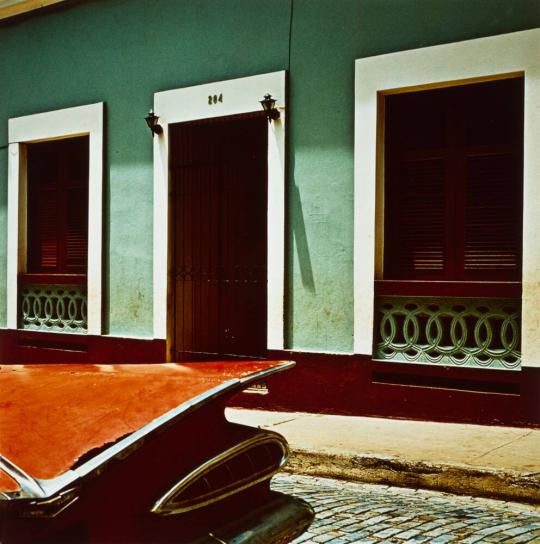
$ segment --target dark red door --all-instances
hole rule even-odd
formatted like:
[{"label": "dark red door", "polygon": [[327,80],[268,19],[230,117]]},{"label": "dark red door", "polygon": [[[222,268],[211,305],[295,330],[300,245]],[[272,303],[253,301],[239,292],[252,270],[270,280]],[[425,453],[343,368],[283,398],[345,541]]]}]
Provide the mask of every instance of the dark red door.
[{"label": "dark red door", "polygon": [[178,124],[171,130],[171,168],[174,208],[174,290],[174,324],[173,357],[178,360],[202,360],[236,356],[261,357],[266,353],[267,247],[267,120],[259,114]]}]

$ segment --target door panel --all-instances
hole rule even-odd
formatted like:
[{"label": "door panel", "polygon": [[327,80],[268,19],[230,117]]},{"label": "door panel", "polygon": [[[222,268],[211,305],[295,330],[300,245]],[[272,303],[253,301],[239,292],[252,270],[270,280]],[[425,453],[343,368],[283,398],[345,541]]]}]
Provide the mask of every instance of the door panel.
[{"label": "door panel", "polygon": [[232,356],[264,357],[266,349],[267,243],[267,123],[264,117],[257,115],[178,124],[171,130],[171,174],[174,198],[174,325],[173,354],[176,359],[198,360]]}]

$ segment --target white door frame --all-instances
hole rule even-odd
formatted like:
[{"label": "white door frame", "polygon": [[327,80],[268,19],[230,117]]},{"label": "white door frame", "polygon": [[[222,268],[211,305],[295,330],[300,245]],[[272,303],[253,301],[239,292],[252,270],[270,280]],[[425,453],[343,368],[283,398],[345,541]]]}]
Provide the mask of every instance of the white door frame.
[{"label": "white door frame", "polygon": [[170,192],[169,169],[169,125],[182,122],[247,113],[261,110],[260,100],[268,93],[275,97],[281,113],[280,119],[268,124],[268,183],[267,324],[267,349],[282,350],[284,345],[284,285],[285,263],[285,129],[286,71],[271,73],[154,93],[154,111],[163,130],[154,140],[154,240],[153,256],[154,310],[154,338],[167,339],[167,316],[169,249],[169,196]]}]

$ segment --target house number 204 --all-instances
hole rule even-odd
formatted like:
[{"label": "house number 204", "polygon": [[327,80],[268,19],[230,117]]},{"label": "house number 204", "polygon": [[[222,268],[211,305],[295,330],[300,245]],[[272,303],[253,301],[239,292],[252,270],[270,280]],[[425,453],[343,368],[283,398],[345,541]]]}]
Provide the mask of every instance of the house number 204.
[{"label": "house number 204", "polygon": [[223,102],[223,98],[222,94],[216,95],[218,94],[213,94],[215,95],[209,95],[208,98],[208,105],[213,105],[218,103],[218,102],[222,103]]}]

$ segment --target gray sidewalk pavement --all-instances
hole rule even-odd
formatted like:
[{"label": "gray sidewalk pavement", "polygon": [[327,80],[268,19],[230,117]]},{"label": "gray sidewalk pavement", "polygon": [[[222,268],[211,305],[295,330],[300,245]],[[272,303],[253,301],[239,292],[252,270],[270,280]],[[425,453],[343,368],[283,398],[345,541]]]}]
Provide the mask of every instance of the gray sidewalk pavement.
[{"label": "gray sidewalk pavement", "polygon": [[290,444],[291,456],[286,469],[293,473],[338,478],[356,481],[428,489],[518,501],[540,503],[540,429],[515,428],[388,419],[303,413],[294,413],[228,408],[225,413],[230,421],[272,430],[284,435]]}]

